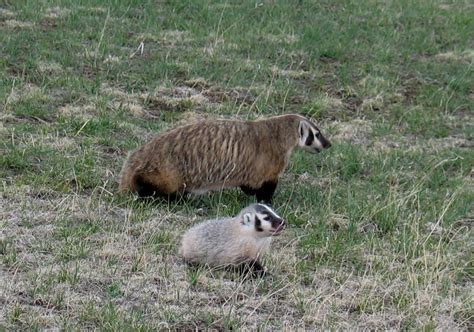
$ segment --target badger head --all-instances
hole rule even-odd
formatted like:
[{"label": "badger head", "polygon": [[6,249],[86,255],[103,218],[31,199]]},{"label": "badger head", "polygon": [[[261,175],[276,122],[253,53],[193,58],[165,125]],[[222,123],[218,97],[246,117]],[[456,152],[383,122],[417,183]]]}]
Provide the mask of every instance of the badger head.
[{"label": "badger head", "polygon": [[241,222],[247,232],[259,237],[277,236],[281,234],[281,233],[285,227],[285,221],[279,216],[276,213],[270,206],[264,204],[255,204],[245,209],[244,209]]},{"label": "badger head", "polygon": [[298,146],[302,149],[311,153],[318,153],[325,149],[331,147],[331,143],[324,137],[316,125],[307,117],[303,117],[299,123],[298,133],[299,135]]}]

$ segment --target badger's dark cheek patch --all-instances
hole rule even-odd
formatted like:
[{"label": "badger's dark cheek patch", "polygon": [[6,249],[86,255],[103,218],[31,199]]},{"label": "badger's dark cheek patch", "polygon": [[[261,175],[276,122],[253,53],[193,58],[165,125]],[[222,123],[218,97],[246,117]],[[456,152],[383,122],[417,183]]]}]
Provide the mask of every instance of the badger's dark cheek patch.
[{"label": "badger's dark cheek patch", "polygon": [[331,144],[326,138],[322,137],[322,140],[321,140],[323,148],[327,149],[327,148],[331,147]]},{"label": "badger's dark cheek patch", "polygon": [[309,146],[313,143],[314,139],[314,135],[310,130],[307,138],[305,142],[305,145]]},{"label": "badger's dark cheek patch", "polygon": [[262,232],[264,231],[262,227],[262,223],[260,219],[256,216],[255,219],[255,228],[257,232]]},{"label": "badger's dark cheek patch", "polygon": [[282,221],[276,220],[272,220],[272,228],[276,229],[277,228],[280,226],[281,222]]}]

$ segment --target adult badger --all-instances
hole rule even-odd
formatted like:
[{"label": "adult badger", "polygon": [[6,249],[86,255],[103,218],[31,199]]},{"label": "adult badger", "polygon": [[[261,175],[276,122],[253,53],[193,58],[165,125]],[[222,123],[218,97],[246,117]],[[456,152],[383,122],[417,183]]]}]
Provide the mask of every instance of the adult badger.
[{"label": "adult badger", "polygon": [[200,194],[210,190],[217,190],[233,187],[240,187],[247,195],[256,195],[258,201],[271,202],[280,175],[286,167],[290,156],[295,146],[314,154],[330,147],[330,143],[321,133],[317,126],[306,115],[288,114],[253,121],[231,120],[207,120],[174,128],[157,136],[130,155],[121,172],[120,190],[134,192],[143,197],[154,196],[172,197],[176,195],[190,192]]}]

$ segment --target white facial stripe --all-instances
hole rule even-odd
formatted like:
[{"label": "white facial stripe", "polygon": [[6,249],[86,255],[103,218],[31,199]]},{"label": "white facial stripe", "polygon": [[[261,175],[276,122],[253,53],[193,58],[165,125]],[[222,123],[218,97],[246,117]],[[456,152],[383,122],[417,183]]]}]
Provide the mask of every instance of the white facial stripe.
[{"label": "white facial stripe", "polygon": [[268,215],[264,214],[257,213],[257,217],[261,220],[266,221],[268,221]]},{"label": "white facial stripe", "polygon": [[268,211],[276,217],[274,218],[283,219],[277,214],[275,214],[277,213],[272,210],[270,210]]},{"label": "white facial stripe", "polygon": [[268,212],[274,216],[276,218],[282,219],[273,209],[268,206],[264,204],[259,203],[259,205],[264,206],[267,211]]},{"label": "white facial stripe", "polygon": [[309,123],[309,127],[310,127],[314,135],[319,134],[321,134],[321,132],[317,126],[311,122],[307,122]]}]

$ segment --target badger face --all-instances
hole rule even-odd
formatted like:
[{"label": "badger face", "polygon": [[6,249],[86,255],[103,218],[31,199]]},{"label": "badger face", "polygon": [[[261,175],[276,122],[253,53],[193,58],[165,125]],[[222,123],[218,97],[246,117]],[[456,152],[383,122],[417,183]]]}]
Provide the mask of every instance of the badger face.
[{"label": "badger face", "polygon": [[248,212],[243,215],[243,224],[247,232],[251,233],[257,237],[263,237],[276,236],[280,235],[285,227],[285,221],[279,216],[276,213],[273,209],[266,205],[262,204],[257,204],[254,212]]},{"label": "badger face", "polygon": [[331,144],[322,134],[318,128],[311,122],[308,120],[302,120],[299,124],[299,140],[298,144],[300,148],[311,153],[318,153],[325,149],[330,148]]}]

